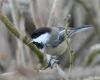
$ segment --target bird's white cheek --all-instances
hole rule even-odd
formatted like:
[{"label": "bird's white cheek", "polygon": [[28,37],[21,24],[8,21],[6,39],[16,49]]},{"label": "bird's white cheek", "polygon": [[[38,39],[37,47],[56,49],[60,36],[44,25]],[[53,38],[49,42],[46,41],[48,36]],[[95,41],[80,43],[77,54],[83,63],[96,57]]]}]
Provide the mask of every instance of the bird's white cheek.
[{"label": "bird's white cheek", "polygon": [[45,44],[49,41],[50,37],[51,37],[49,33],[44,33],[46,34],[43,34],[37,38],[32,40],[32,41]]}]

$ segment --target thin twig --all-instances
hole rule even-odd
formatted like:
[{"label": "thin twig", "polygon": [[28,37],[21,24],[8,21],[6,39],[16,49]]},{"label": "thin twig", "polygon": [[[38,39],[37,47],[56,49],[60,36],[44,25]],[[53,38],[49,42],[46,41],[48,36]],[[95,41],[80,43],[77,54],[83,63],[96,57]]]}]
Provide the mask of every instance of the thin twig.
[{"label": "thin twig", "polygon": [[58,0],[54,0],[51,10],[50,15],[48,21],[47,27],[53,26],[52,25],[52,21],[54,18],[54,14],[56,9],[57,3],[57,1],[60,1]]},{"label": "thin twig", "polygon": [[0,9],[1,11],[4,1],[4,0],[0,0]]},{"label": "thin twig", "polygon": [[73,49],[72,48],[71,49],[70,38],[66,32],[67,32],[68,24],[69,24],[68,20],[70,19],[70,15],[68,15],[67,20],[65,24],[65,31],[66,29],[65,34],[65,39],[68,46],[69,53],[70,57],[70,71],[72,68],[74,57]]},{"label": "thin twig", "polygon": [[29,10],[30,8],[30,13],[32,17],[34,23],[36,27],[40,27],[43,26],[40,18],[39,11],[37,3],[37,0],[30,0],[30,4],[29,8],[30,6]]},{"label": "thin twig", "polygon": [[68,80],[68,76],[66,76],[66,73],[58,66],[60,65],[56,65],[57,70],[58,72],[64,80]]}]

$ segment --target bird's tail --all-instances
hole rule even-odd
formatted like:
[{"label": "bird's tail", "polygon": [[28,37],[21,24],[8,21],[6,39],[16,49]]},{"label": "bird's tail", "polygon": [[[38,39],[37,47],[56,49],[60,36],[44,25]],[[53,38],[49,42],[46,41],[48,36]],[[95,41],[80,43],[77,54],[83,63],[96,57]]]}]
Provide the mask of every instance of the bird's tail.
[{"label": "bird's tail", "polygon": [[68,37],[69,36],[70,37],[74,35],[76,33],[77,33],[88,30],[94,27],[91,25],[83,25],[78,27],[77,27],[70,30],[69,31]]}]

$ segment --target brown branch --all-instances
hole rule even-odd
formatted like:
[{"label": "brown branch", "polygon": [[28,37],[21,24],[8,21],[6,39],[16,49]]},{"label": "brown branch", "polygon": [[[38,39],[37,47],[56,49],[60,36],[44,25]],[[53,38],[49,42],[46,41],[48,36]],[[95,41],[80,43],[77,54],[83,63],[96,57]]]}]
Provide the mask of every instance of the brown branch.
[{"label": "brown branch", "polygon": [[[30,41],[27,36],[24,36],[18,32],[18,31],[14,26],[4,14],[3,15],[1,11],[0,14],[0,20],[4,23],[6,28],[16,37],[19,39],[26,45],[31,49],[32,49],[32,52],[33,50],[39,59],[42,65],[44,63],[44,59],[43,61],[44,57],[43,53],[41,53],[35,45],[30,43]],[[21,39],[20,37],[21,35]]]}]

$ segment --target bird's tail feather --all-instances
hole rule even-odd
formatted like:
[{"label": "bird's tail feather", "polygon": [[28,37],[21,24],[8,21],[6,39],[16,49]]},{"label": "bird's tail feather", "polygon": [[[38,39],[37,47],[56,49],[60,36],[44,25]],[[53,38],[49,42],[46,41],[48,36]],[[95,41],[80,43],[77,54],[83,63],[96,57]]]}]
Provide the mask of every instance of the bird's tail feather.
[{"label": "bird's tail feather", "polygon": [[68,35],[71,37],[73,34],[77,33],[88,30],[94,26],[91,25],[84,25],[77,27],[70,30]]}]

